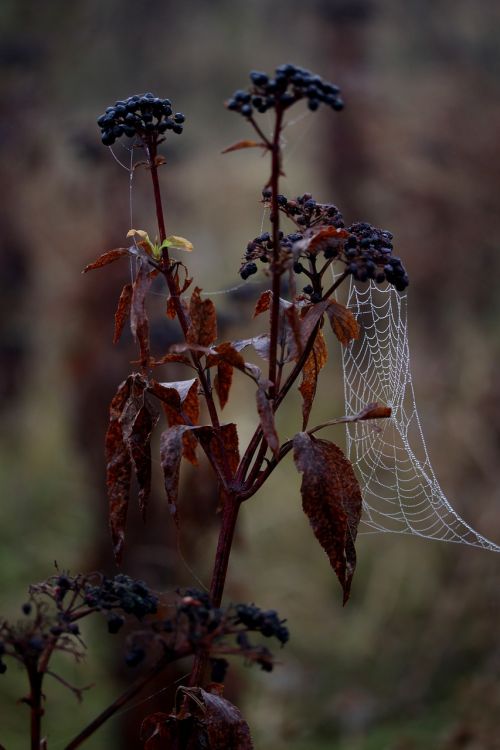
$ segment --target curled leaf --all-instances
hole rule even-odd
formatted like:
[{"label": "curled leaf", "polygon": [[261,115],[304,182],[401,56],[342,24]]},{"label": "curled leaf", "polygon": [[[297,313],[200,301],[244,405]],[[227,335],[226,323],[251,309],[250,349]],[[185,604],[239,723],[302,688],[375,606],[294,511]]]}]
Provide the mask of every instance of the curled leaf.
[{"label": "curled leaf", "polygon": [[184,447],[183,436],[190,427],[185,425],[174,425],[163,432],[160,439],[160,458],[164,479],[164,483],[167,499],[168,506],[176,524],[179,524],[177,507],[180,467]]},{"label": "curled leaf", "polygon": [[83,273],[100,268],[113,262],[120,258],[130,254],[129,249],[127,248],[117,248],[111,250],[104,253],[100,256],[93,262],[89,264],[83,269]]},{"label": "curled leaf", "polygon": [[130,312],[132,298],[133,288],[131,284],[125,284],[120,295],[120,296],[115,314],[114,323],[114,329],[113,344],[118,343],[124,327],[126,319]]},{"label": "curled leaf", "polygon": [[132,289],[132,293],[130,319],[131,330],[134,337],[139,343],[141,359],[145,367],[149,359],[150,350],[149,339],[149,323],[146,310],[146,296],[150,288],[152,282],[152,278],[148,271],[147,262],[140,261],[139,268]]},{"label": "curled leaf", "polygon": [[242,140],[224,149],[221,153],[224,154],[239,150],[250,148],[260,148],[267,149],[268,147],[266,143],[262,142],[258,142],[250,140]]},{"label": "curled leaf", "polygon": [[193,251],[193,244],[188,240],[182,237],[174,235],[170,235],[161,244],[159,249],[167,248],[180,249],[189,252]]},{"label": "curled leaf", "polygon": [[326,363],[328,355],[326,344],[322,331],[318,331],[313,347],[305,363],[302,373],[302,381],[299,390],[302,396],[303,402],[302,408],[303,416],[303,430],[306,429],[317,388],[317,382],[320,371]]},{"label": "curled leaf", "polygon": [[303,507],[316,537],[326,553],[343,589],[344,605],[349,597],[352,580],[356,564],[356,554],[354,544],[361,515],[362,501],[360,488],[351,464],[338,447],[331,442],[316,439],[307,433],[301,431],[293,439],[294,460],[298,470],[303,474],[301,489]]},{"label": "curled leaf", "polygon": [[109,520],[114,555],[117,562],[121,561],[123,554],[126,521],[128,509],[132,464],[128,447],[124,438],[121,417],[130,394],[130,378],[121,383],[110,405],[110,419],[105,439],[106,471],[106,482],[108,498]]}]

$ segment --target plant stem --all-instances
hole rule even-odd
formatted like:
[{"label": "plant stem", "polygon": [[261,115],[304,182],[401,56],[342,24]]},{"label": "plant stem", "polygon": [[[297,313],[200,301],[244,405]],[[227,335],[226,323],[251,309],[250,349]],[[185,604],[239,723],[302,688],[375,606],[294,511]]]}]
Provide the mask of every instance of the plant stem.
[{"label": "plant stem", "polygon": [[28,669],[28,674],[30,685],[30,692],[29,703],[30,707],[31,737],[31,750],[40,750],[41,742],[41,720],[44,712],[42,706],[42,689],[43,673],[38,672],[37,665],[33,667]]},{"label": "plant stem", "polygon": [[[219,607],[221,603],[236,524],[241,501],[237,494],[224,493],[223,502],[222,520],[219,535],[210,589],[211,604],[215,607]],[[208,660],[207,652],[196,655],[189,681],[190,687],[199,686],[203,679]]]},{"label": "plant stem", "polygon": [[283,110],[277,106],[275,125],[271,153],[271,210],[273,251],[272,274],[272,296],[270,323],[270,343],[269,374],[271,397],[274,398],[277,392],[276,375],[280,309],[281,269],[279,230],[280,226],[280,214],[277,200],[281,167],[281,153],[280,140],[283,117]]},{"label": "plant stem", "polygon": [[[149,163],[153,187],[158,227],[161,243],[166,239],[166,233],[163,208],[156,161],[157,148],[155,142],[151,141],[148,145]],[[189,322],[179,296],[179,290],[176,281],[171,272],[168,248],[163,249],[163,265],[162,272],[166,280],[170,294],[174,302],[175,310],[185,338],[186,340],[189,327]],[[219,428],[220,424],[213,396],[199,357],[191,351],[191,357],[199,378],[205,397],[211,421],[214,428]]]}]

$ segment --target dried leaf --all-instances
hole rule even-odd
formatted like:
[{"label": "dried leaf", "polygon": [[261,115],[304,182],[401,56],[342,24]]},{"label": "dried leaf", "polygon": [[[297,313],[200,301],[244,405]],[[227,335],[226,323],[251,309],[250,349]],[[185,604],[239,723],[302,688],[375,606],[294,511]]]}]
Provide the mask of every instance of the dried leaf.
[{"label": "dried leaf", "polygon": [[390,407],[377,403],[379,402],[374,402],[366,405],[356,416],[356,420],[368,420],[375,419],[388,418],[392,415],[392,410]]},{"label": "dried leaf", "polygon": [[169,428],[162,433],[160,440],[160,459],[163,472],[165,489],[167,497],[168,506],[171,513],[177,526],[179,523],[177,506],[180,466],[184,448],[184,435],[191,427],[184,425],[176,425]]},{"label": "dried leaf", "polygon": [[186,339],[189,344],[204,346],[209,346],[217,339],[217,331],[216,312],[214,303],[209,299],[202,300],[200,295],[201,289],[196,287],[191,296],[189,311],[189,315],[191,323],[187,332]]},{"label": "dried leaf", "polygon": [[360,488],[351,464],[338,447],[332,443],[324,440],[318,440],[304,432],[296,434],[293,441],[294,457],[297,468],[303,475],[301,487],[303,507],[317,539],[327,554],[331,564],[342,586],[345,604],[349,597],[351,584],[356,564],[356,554],[354,544],[361,515],[362,501]]},{"label": "dried leaf", "polygon": [[192,367],[193,365],[191,361],[188,356],[180,353],[170,352],[157,359],[150,357],[149,363],[149,367],[154,367],[159,366],[170,363],[177,363],[182,364],[186,366]]},{"label": "dried leaf", "polygon": [[339,340],[343,345],[348,345],[350,341],[359,337],[360,331],[359,324],[351,311],[343,305],[330,298],[326,311],[328,317],[333,331]]},{"label": "dried leaf", "polygon": [[217,365],[217,373],[214,379],[214,387],[218,397],[221,409],[223,409],[228,400],[233,377],[233,366],[224,361],[220,361]]},{"label": "dried leaf", "polygon": [[[253,746],[249,728],[239,709],[227,700],[219,695],[207,692],[201,688],[181,688],[182,692],[190,699],[190,710],[195,719],[192,728],[191,737],[195,736],[198,742],[196,747],[208,750],[253,750]],[[188,749],[195,746],[185,745]]]},{"label": "dried leaf", "polygon": [[307,251],[313,252],[320,249],[331,240],[343,240],[349,237],[350,233],[346,230],[342,228],[337,228],[329,226],[321,229],[311,239],[307,246]]},{"label": "dried leaf", "polygon": [[[150,390],[162,402],[169,426],[180,425],[195,426],[198,422],[199,416],[198,381],[195,377],[189,380],[163,383],[159,383],[153,380],[150,381]],[[196,452],[197,439],[190,433],[186,432],[183,437],[184,451],[183,456],[194,465],[197,465]]]},{"label": "dried leaf", "polygon": [[139,344],[140,348],[141,362],[146,366],[149,359],[150,350],[149,347],[149,323],[146,311],[146,297],[152,282],[152,280],[148,272],[148,268],[146,263],[141,261],[139,267],[133,286],[132,293],[130,321],[132,334]]},{"label": "dried leaf", "polygon": [[302,429],[306,430],[310,414],[317,388],[317,382],[320,371],[326,363],[328,355],[325,339],[321,331],[318,331],[312,350],[305,363],[302,373],[302,381],[299,390],[302,396],[303,400],[302,410],[303,414],[303,425]]},{"label": "dried leaf", "polygon": [[242,140],[224,149],[221,153],[224,154],[235,151],[250,148],[255,148],[255,147],[267,149],[269,147],[263,142],[258,142],[250,140]]},{"label": "dried leaf", "polygon": [[277,457],[279,453],[279,439],[276,431],[272,403],[269,399],[264,388],[259,387],[256,394],[257,406],[260,421],[264,436],[273,454]]},{"label": "dried leaf", "polygon": [[225,456],[230,474],[234,477],[239,465],[239,444],[236,424],[232,423],[227,423],[220,426],[217,430],[209,426],[198,427],[195,431],[198,438],[205,450],[211,454],[215,462],[224,475],[226,472],[226,465],[224,459]]},{"label": "dried leaf", "polygon": [[120,419],[122,425],[123,437],[127,445],[134,468],[139,491],[139,507],[144,520],[151,490],[151,449],[150,444],[152,432],[158,421],[159,416],[147,399],[146,391],[147,383],[141,376],[135,376],[131,383],[129,399]]},{"label": "dried leaf", "polygon": [[166,313],[167,317],[171,319],[175,319],[176,315],[177,315],[175,302],[174,297],[170,296],[167,301]]},{"label": "dried leaf", "polygon": [[248,346],[252,346],[257,354],[268,361],[269,357],[270,339],[269,334],[260,334],[260,335],[247,339],[231,342],[234,349],[239,352]]},{"label": "dried leaf", "polygon": [[253,317],[255,318],[260,314],[270,309],[271,304],[272,300],[272,290],[267,290],[262,292],[258,299],[254,310]]},{"label": "dried leaf", "polygon": [[83,273],[87,273],[89,271],[100,268],[113,262],[124,256],[129,255],[129,248],[118,248],[110,250],[104,253],[98,258],[93,262],[89,264],[83,269]]},{"label": "dried leaf", "polygon": [[132,469],[132,464],[128,447],[124,439],[122,425],[120,420],[124,409],[129,397],[131,382],[129,378],[121,383],[110,405],[110,419],[105,440],[106,468],[106,481],[109,510],[109,519],[114,555],[118,563],[122,560]]},{"label": "dried leaf", "polygon": [[130,312],[133,288],[131,284],[126,284],[122,289],[115,314],[114,322],[114,329],[113,344],[118,343],[122,333],[126,319]]}]

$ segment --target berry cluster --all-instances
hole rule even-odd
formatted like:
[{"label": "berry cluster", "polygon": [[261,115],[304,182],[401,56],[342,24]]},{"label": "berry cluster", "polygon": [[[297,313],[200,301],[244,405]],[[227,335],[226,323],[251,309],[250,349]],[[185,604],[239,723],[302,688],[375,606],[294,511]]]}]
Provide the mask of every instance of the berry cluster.
[{"label": "berry cluster", "polygon": [[[278,208],[283,214],[297,225],[302,231],[306,229],[318,226],[331,226],[337,228],[344,228],[344,223],[343,216],[337,207],[332,204],[325,204],[317,202],[313,197],[311,193],[306,193],[294,199],[288,199],[285,195],[277,194],[277,200]],[[271,192],[269,188],[263,190],[263,198],[265,203],[271,202]]]},{"label": "berry cluster", "polygon": [[236,605],[237,623],[241,623],[250,631],[258,631],[265,637],[276,637],[283,646],[289,639],[289,629],[283,624],[286,620],[280,620],[278,614],[275,610],[262,610],[253,605],[240,604]]},{"label": "berry cluster", "polygon": [[[84,602],[90,607],[101,610],[121,609],[127,614],[135,615],[138,619],[142,619],[145,615],[157,613],[158,599],[142,581],[133,579],[126,575],[120,574],[112,578],[104,577],[99,585],[89,585],[85,587]],[[108,617],[108,630],[112,633],[117,633],[123,623],[123,619],[115,614]]]},{"label": "berry cluster", "polygon": [[248,118],[252,117],[255,111],[263,113],[273,108],[287,109],[296,102],[302,99],[307,99],[308,108],[312,111],[316,111],[323,102],[336,111],[342,111],[344,104],[340,96],[340,87],[323,80],[320,76],[293,64],[285,64],[276,68],[274,77],[270,77],[267,73],[258,71],[251,71],[250,78],[252,84],[249,90],[237,90],[226,103],[226,107],[230,110],[238,112],[243,116]]},{"label": "berry cluster", "polygon": [[117,139],[124,135],[130,137],[138,136],[142,139],[159,136],[169,130],[177,134],[182,134],[185,117],[181,112],[173,114],[171,99],[161,99],[150,93],[135,95],[123,100],[116,101],[114,106],[108,107],[105,112],[97,119],[97,123],[101,129],[103,145],[112,146]]},{"label": "berry cluster", "polygon": [[357,222],[348,227],[349,236],[343,245],[343,259],[346,264],[346,269],[356,281],[364,282],[371,279],[378,283],[390,282],[400,293],[405,290],[409,283],[408,276],[400,258],[392,255],[393,246],[392,241],[393,236],[390,232],[376,228],[365,222]]}]

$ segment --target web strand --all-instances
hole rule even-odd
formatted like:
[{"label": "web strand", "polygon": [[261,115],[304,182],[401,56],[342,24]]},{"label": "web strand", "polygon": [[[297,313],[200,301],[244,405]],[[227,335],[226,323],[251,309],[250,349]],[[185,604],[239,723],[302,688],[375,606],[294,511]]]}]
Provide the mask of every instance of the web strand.
[{"label": "web strand", "polygon": [[464,544],[500,552],[500,546],[482,536],[457,514],[442,491],[431,465],[416,405],[410,366],[407,318],[407,295],[398,293],[390,284],[381,289],[371,281],[368,286],[359,287],[351,280],[347,304],[361,326],[361,336],[342,350],[346,415],[354,415],[370,402],[379,401],[391,407],[392,417],[375,423],[368,421],[347,424],[347,453],[358,475],[362,491],[364,511],[359,533],[387,532],[416,535],[427,538]]}]

